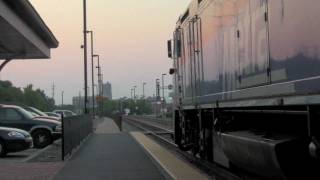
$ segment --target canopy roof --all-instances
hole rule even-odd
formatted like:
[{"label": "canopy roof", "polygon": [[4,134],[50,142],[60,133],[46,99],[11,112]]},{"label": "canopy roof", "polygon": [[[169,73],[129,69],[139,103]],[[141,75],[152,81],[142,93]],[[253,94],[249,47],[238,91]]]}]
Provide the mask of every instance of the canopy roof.
[{"label": "canopy roof", "polygon": [[57,48],[59,43],[53,34],[30,3],[28,0],[0,0],[0,59],[41,59],[50,58],[50,48]]}]

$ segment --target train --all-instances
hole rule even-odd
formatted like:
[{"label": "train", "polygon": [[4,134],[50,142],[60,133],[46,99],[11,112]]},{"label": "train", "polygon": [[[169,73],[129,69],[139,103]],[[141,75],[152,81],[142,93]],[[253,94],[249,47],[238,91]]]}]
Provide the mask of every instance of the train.
[{"label": "train", "polygon": [[167,42],[168,50],[168,57],[172,59],[173,66],[170,70],[174,83],[174,136],[175,142],[181,150],[190,152],[198,157],[235,172],[244,172],[263,179],[319,179],[320,161],[320,11],[320,0],[192,0],[190,4],[178,19],[171,39]]}]

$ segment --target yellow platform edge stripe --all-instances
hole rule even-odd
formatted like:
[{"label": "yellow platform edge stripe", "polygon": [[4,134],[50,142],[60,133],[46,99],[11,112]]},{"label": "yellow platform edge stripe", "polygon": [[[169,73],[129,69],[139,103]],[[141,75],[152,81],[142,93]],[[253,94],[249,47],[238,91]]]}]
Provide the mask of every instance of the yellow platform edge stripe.
[{"label": "yellow platform edge stripe", "polygon": [[189,164],[176,157],[176,156],[164,148],[142,133],[138,132],[131,132],[132,137],[146,150],[149,154],[166,172],[172,179],[181,180],[208,180],[209,178],[202,174],[197,170],[195,169]]}]

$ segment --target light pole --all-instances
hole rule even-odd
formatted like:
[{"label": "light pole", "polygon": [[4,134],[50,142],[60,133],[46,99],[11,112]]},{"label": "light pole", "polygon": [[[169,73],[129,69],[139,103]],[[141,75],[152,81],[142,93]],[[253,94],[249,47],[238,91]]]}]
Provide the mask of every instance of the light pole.
[{"label": "light pole", "polygon": [[133,98],[133,89],[130,89],[131,97],[132,100]]},{"label": "light pole", "polygon": [[163,103],[165,101],[164,92],[164,87],[165,89],[164,84],[164,76],[168,75],[166,74],[162,74],[162,91],[163,99]]},{"label": "light pole", "polygon": [[64,99],[64,91],[61,92],[62,103],[60,104],[62,104],[61,106],[63,109],[64,101],[63,103]]},{"label": "light pole", "polygon": [[101,72],[100,61],[100,56],[98,55],[93,55],[93,57],[97,57],[98,63],[97,67],[96,67],[98,70],[98,91],[100,97],[101,95],[101,74],[100,70]]},{"label": "light pole", "polygon": [[145,99],[145,85],[148,83],[144,82],[143,82],[143,99]]},{"label": "light pole", "polygon": [[161,100],[160,93],[160,79],[156,79],[156,100],[159,101]]},{"label": "light pole", "polygon": [[164,76],[168,75],[166,74],[162,74],[162,93],[163,97],[162,102],[162,114],[164,119],[164,114],[165,112],[164,111],[165,107],[165,103],[164,88],[165,88],[164,85]]},{"label": "light pole", "polygon": [[100,60],[100,56],[98,55],[93,55],[93,57],[97,57],[98,62],[98,66],[96,67],[98,70],[98,88],[99,100],[99,104],[100,114],[104,113],[101,111],[103,111],[103,107],[102,107],[103,105],[101,93],[101,86],[102,88],[101,79],[101,71]]},{"label": "light pole", "polygon": [[87,31],[87,33],[90,33],[91,37],[91,61],[92,77],[92,112],[93,116],[95,112],[95,102],[94,87],[94,64],[93,60],[94,61],[93,42],[93,31]]},{"label": "light pole", "polygon": [[88,102],[87,85],[87,15],[86,4],[86,0],[83,0],[83,27],[84,45],[84,63],[84,91],[85,95],[84,100],[84,104],[85,114],[88,114],[87,104]]},{"label": "light pole", "polygon": [[160,108],[159,109],[159,104],[161,100],[160,93],[160,79],[156,79],[156,96],[155,107],[154,105],[156,117],[158,117],[159,112]]},{"label": "light pole", "polygon": [[136,100],[136,87],[138,86],[134,86],[133,88],[134,94],[134,100]]}]

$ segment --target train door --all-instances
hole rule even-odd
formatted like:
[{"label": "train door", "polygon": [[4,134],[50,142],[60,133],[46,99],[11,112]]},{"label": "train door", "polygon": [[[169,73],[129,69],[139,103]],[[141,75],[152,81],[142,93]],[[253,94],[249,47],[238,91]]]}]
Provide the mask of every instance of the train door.
[{"label": "train door", "polygon": [[237,13],[238,25],[237,35],[238,39],[238,55],[239,67],[237,88],[239,89],[257,86],[269,83],[270,81],[270,71],[269,73],[270,66],[269,57],[268,34],[268,24],[267,17],[268,15],[267,0],[239,0],[237,3],[238,15]]},{"label": "train door", "polygon": [[191,81],[193,92],[192,91],[193,102],[197,104],[197,98],[202,95],[201,94],[201,84],[203,81],[203,65],[202,44],[202,38],[201,33],[202,35],[201,28],[201,19],[197,16],[195,16],[189,23],[189,31],[191,39],[190,49],[189,47],[191,58]]},{"label": "train door", "polygon": [[176,88],[175,89],[175,103],[177,104],[181,104],[180,99],[184,98],[183,97],[184,91],[183,79],[184,65],[185,60],[184,59],[184,52],[183,43],[184,45],[183,38],[183,30],[180,28],[178,28],[174,33],[174,49],[175,55],[174,53],[175,64],[176,72],[174,78]]}]

